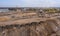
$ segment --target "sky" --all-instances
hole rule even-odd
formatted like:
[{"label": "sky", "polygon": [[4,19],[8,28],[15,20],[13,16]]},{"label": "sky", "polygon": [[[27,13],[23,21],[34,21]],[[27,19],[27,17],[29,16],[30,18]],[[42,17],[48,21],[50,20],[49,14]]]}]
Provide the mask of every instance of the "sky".
[{"label": "sky", "polygon": [[60,7],[60,0],[0,0],[0,7]]}]

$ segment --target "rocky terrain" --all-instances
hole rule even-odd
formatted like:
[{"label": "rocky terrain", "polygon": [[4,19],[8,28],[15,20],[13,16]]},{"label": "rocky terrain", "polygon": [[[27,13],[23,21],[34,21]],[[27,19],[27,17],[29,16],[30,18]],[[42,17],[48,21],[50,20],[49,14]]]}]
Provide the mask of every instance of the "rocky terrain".
[{"label": "rocky terrain", "polygon": [[56,13],[50,14],[46,13],[42,15],[43,14],[39,14],[36,12],[30,12],[28,13],[24,12],[26,13],[20,12],[3,12],[5,13],[0,13],[0,36],[60,36],[60,14],[59,16],[60,13]]}]

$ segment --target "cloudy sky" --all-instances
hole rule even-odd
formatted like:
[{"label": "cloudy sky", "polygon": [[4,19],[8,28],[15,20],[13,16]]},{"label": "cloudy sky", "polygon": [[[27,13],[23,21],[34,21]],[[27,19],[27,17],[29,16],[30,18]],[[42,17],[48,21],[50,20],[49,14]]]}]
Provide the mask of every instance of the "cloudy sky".
[{"label": "cloudy sky", "polygon": [[60,0],[0,0],[0,7],[60,7]]}]

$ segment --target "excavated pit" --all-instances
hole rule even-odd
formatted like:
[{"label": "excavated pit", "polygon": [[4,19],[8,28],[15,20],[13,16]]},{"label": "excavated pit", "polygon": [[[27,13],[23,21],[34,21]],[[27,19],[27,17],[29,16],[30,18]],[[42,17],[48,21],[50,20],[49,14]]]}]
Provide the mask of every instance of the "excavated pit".
[{"label": "excavated pit", "polygon": [[60,36],[60,27],[58,27],[59,24],[55,21],[57,20],[51,20],[53,19],[49,20],[37,22],[26,23],[23,25],[16,24],[3,26],[0,26],[0,36]]}]

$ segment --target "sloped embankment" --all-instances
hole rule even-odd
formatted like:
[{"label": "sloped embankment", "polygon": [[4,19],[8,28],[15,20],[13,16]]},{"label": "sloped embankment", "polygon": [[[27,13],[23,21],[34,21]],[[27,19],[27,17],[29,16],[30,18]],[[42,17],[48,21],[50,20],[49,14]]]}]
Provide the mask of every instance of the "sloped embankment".
[{"label": "sloped embankment", "polygon": [[49,20],[37,22],[26,23],[25,25],[21,25],[15,24],[17,25],[12,25],[0,26],[0,36],[60,36],[60,29],[56,21],[57,20],[53,20],[51,19]]}]

